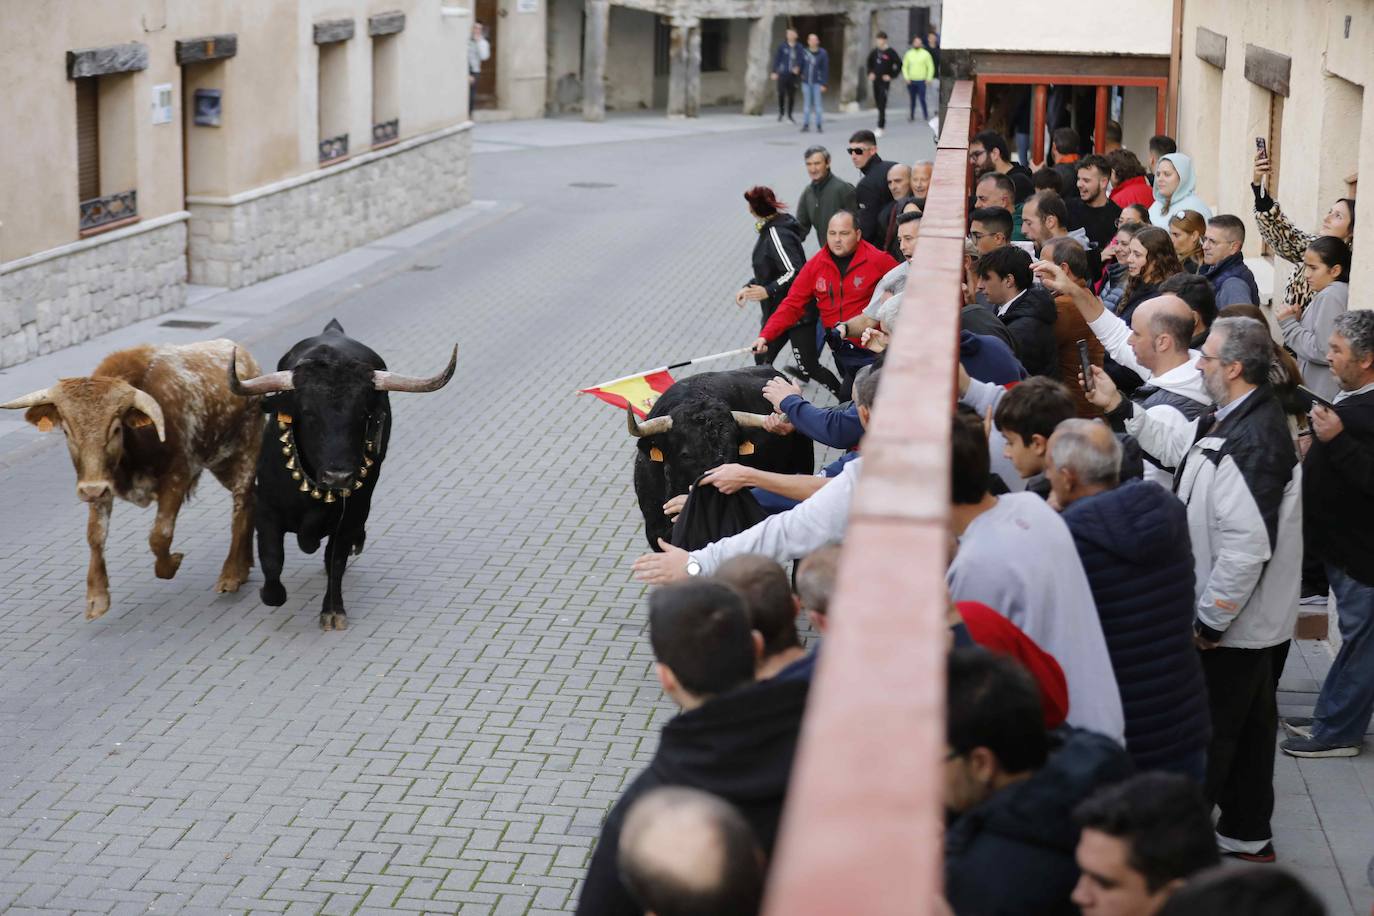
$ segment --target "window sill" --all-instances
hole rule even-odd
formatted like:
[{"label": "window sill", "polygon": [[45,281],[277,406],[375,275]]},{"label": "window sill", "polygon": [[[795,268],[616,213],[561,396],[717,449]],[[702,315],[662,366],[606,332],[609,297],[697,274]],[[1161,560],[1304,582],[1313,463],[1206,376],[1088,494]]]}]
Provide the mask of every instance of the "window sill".
[{"label": "window sill", "polygon": [[121,228],[138,223],[142,219],[138,214],[121,219],[79,231],[78,237],[82,239],[98,235]]}]

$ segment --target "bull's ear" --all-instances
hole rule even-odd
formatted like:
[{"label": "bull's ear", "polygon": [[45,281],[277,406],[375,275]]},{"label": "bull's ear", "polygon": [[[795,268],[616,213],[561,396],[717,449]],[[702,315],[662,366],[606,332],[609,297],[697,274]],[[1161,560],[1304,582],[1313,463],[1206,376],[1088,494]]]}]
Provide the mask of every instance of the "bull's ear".
[{"label": "bull's ear", "polygon": [[746,440],[741,442],[738,448],[738,454],[742,456],[752,455],[755,451],[755,445],[751,440]]},{"label": "bull's ear", "polygon": [[36,427],[41,432],[48,432],[61,426],[61,416],[54,404],[43,404],[31,407],[25,412],[25,420]]},{"label": "bull's ear", "polygon": [[146,414],[136,408],[131,408],[125,412],[123,419],[126,426],[133,429],[141,429],[155,426],[154,421]]},{"label": "bull's ear", "polygon": [[649,451],[649,457],[652,462],[664,462],[664,457],[662,451],[656,447],[651,447]]}]

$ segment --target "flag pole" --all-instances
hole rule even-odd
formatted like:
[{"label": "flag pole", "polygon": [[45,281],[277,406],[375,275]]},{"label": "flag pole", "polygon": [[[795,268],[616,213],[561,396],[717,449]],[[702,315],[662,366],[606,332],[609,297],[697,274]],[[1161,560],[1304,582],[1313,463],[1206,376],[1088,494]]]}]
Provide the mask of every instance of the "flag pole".
[{"label": "flag pole", "polygon": [[[752,346],[746,346],[740,348],[700,357],[656,368],[635,373],[619,378],[589,386],[589,388],[603,388],[643,376],[739,355],[752,352]],[[585,393],[587,389],[579,389],[577,393]]]}]

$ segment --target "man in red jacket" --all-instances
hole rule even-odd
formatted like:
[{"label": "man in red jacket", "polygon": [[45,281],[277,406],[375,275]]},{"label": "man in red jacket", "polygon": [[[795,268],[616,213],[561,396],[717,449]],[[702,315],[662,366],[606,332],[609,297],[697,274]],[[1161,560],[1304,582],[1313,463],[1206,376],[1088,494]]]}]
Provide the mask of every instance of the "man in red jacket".
[{"label": "man in red jacket", "polygon": [[754,353],[766,352],[769,342],[785,334],[802,316],[807,305],[814,300],[819,308],[821,326],[825,328],[833,350],[835,362],[843,377],[842,390],[836,394],[843,401],[849,399],[853,381],[858,371],[876,358],[876,354],[862,348],[858,337],[849,337],[843,323],[860,315],[868,304],[878,283],[897,263],[891,256],[862,240],[854,213],[843,209],[835,213],[828,224],[826,246],[806,263],[796,277],[787,296],[776,309],[753,344]]}]

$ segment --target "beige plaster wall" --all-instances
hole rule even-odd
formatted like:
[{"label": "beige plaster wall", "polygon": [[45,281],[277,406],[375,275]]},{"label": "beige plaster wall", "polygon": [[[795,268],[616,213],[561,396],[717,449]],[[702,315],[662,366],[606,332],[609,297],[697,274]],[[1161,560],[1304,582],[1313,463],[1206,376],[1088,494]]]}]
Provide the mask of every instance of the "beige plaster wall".
[{"label": "beige plaster wall", "polygon": [[[1195,152],[1199,163],[1199,193],[1220,212],[1234,212],[1248,223],[1247,255],[1260,255],[1260,244],[1254,228],[1251,180],[1255,136],[1268,133],[1270,93],[1244,79],[1245,44],[1253,44],[1291,56],[1290,94],[1282,106],[1276,197],[1299,228],[1314,232],[1335,197],[1344,196],[1345,178],[1354,171],[1374,176],[1374,57],[1368,50],[1374,38],[1374,0],[1212,0],[1185,4],[1180,95],[1179,143],[1184,152]],[[1374,232],[1356,232],[1351,307],[1370,307],[1374,270]],[[1195,56],[1198,25],[1228,37],[1226,68],[1220,71]],[[1374,226],[1374,195],[1366,193],[1357,205],[1357,226]],[[1279,259],[1275,264],[1275,290],[1281,290],[1293,268]],[[1345,36],[1345,16],[1351,16],[1351,35]]]},{"label": "beige plaster wall", "polygon": [[[403,140],[466,120],[465,48],[471,17],[444,15],[440,0],[261,0],[211,3],[198,0],[0,0],[0,122],[24,143],[0,142],[0,263],[73,242],[78,238],[75,132],[75,85],[66,78],[66,51],[139,41],[149,48],[149,68],[109,80],[111,101],[119,97],[132,115],[115,126],[102,125],[102,150],[111,157],[107,177],[137,188],[140,218],[147,220],[184,209],[182,142],[188,109],[175,52],[175,41],[229,32],[238,35],[238,54],[212,73],[200,66],[192,84],[223,91],[222,127],[192,127],[188,142],[196,193],[229,196],[318,169],[318,61],[312,26],[317,19],[354,18],[356,36],[346,44],[348,89],[345,118],[352,152],[366,152],[371,142],[371,40],[366,31],[369,14],[399,9],[407,14],[406,29],[398,35],[401,133]],[[151,117],[153,86],[173,85],[173,121],[154,126]]]},{"label": "beige plaster wall", "polygon": [[546,21],[549,0],[532,0],[523,11],[516,0],[499,0],[497,32],[500,40],[495,50],[496,86],[499,107],[510,112],[517,118],[538,117],[544,113],[547,75]]},{"label": "beige plaster wall", "polygon": [[630,110],[653,107],[654,67],[652,54],[656,18],[655,14],[613,5],[610,10],[606,67],[606,107],[612,110]]}]

